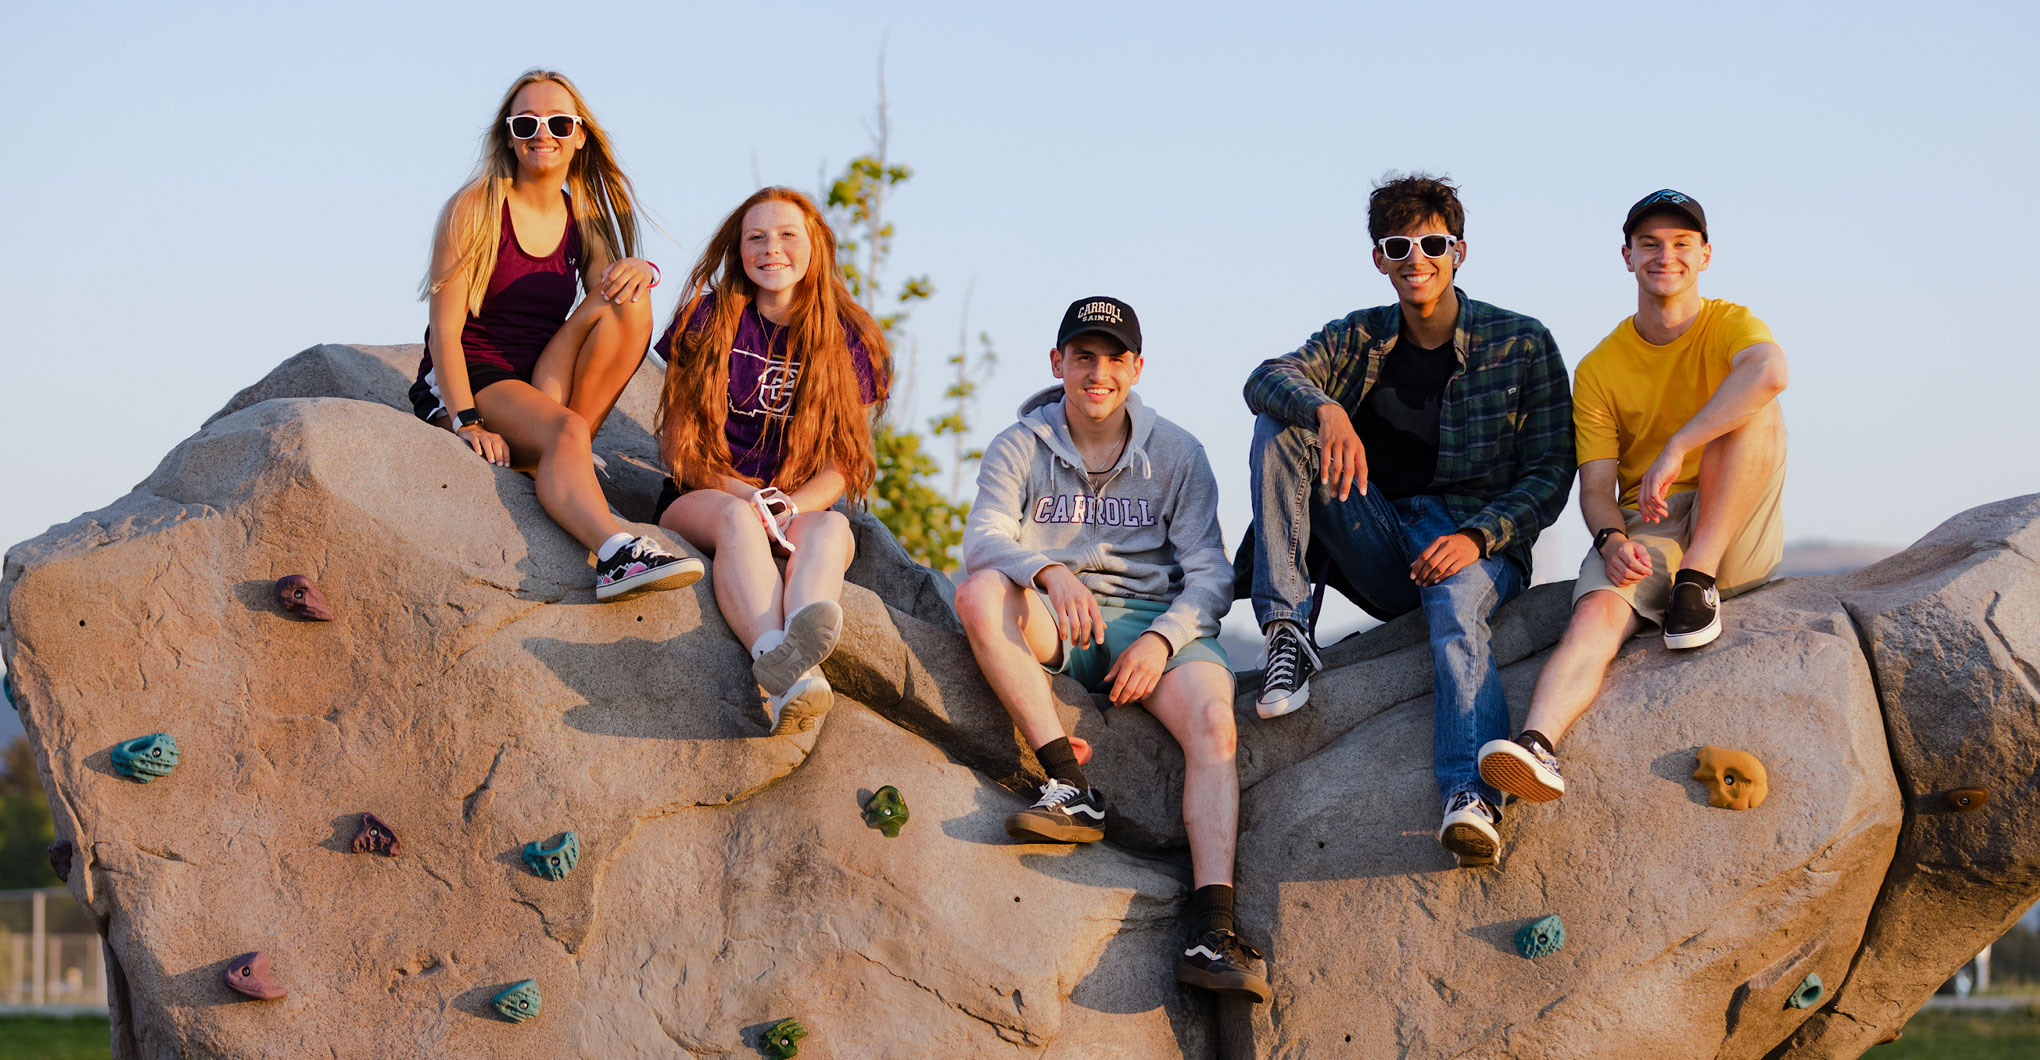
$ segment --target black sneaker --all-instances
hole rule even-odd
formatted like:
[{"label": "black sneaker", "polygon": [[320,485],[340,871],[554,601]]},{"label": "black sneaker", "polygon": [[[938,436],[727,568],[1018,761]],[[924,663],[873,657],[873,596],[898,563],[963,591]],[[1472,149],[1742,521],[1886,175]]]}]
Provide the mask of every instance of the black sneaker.
[{"label": "black sneaker", "polygon": [[1437,837],[1440,844],[1455,855],[1460,867],[1491,866],[1496,860],[1499,847],[1499,836],[1494,826],[1499,820],[1499,814],[1475,791],[1461,791],[1447,800],[1443,820]]},{"label": "black sneaker", "polygon": [[1218,993],[1235,995],[1254,1003],[1268,1003],[1272,992],[1266,979],[1251,970],[1249,962],[1262,959],[1261,953],[1229,930],[1213,929],[1196,938],[1184,952],[1177,966],[1176,977],[1179,982]]},{"label": "black sneaker", "polygon": [[1481,747],[1478,755],[1479,771],[1483,780],[1506,794],[1532,802],[1547,802],[1562,796],[1565,790],[1565,783],[1554,754],[1530,737],[1525,736],[1512,740],[1491,740]]},{"label": "black sneaker", "polygon": [[1283,620],[1272,624],[1266,639],[1266,662],[1263,689],[1256,706],[1260,718],[1272,718],[1296,711],[1308,702],[1308,680],[1323,665],[1301,626],[1294,622]]},{"label": "black sneaker", "polygon": [[1102,840],[1105,817],[1102,795],[1096,788],[1081,790],[1070,784],[1051,778],[1041,787],[1042,795],[1034,805],[1009,817],[1005,823],[1006,834],[1021,841],[1086,843]]},{"label": "black sneaker", "polygon": [[703,576],[706,568],[699,558],[671,555],[647,537],[639,536],[617,550],[609,560],[597,562],[596,595],[598,600],[608,601],[648,591],[678,588],[693,584]]},{"label": "black sneaker", "polygon": [[1673,586],[1670,605],[1663,626],[1663,641],[1668,649],[1687,649],[1700,647],[1715,640],[1722,631],[1719,590],[1713,585],[1684,580],[1685,572],[1681,571]]}]

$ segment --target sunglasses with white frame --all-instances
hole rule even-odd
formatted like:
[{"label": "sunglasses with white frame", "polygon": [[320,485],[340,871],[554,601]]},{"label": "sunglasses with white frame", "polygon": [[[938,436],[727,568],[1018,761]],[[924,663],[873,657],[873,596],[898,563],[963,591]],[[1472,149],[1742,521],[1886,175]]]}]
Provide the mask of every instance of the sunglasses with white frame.
[{"label": "sunglasses with white frame", "polygon": [[1414,249],[1419,250],[1428,258],[1442,258],[1459,242],[1458,237],[1449,234],[1433,233],[1418,237],[1398,236],[1385,237],[1377,241],[1377,246],[1387,260],[1399,261],[1407,259]]},{"label": "sunglasses with white frame", "polygon": [[542,126],[553,138],[563,139],[571,135],[582,120],[579,116],[568,114],[554,114],[541,117],[536,115],[520,114],[505,118],[511,137],[520,140],[536,139]]}]

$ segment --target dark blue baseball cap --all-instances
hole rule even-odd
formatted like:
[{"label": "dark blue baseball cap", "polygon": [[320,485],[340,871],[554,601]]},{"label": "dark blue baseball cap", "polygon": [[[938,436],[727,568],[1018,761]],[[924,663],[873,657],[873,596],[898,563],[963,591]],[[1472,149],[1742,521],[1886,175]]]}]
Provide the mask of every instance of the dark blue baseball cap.
[{"label": "dark blue baseball cap", "polygon": [[1694,229],[1699,231],[1705,241],[1707,237],[1707,225],[1704,211],[1699,203],[1690,196],[1672,189],[1662,189],[1646,196],[1633,205],[1628,212],[1623,227],[1625,242],[1630,238],[1640,221],[1647,216],[1662,213],[1680,215],[1691,221]]}]

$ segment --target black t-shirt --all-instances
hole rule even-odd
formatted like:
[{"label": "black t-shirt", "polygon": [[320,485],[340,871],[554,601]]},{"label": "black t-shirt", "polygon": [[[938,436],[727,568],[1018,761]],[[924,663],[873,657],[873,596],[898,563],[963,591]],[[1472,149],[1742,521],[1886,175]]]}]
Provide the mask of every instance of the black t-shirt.
[{"label": "black t-shirt", "polygon": [[1380,489],[1386,499],[1395,500],[1427,492],[1435,473],[1438,449],[1438,419],[1442,391],[1457,366],[1457,356],[1450,341],[1435,349],[1422,348],[1404,334],[1385,358],[1378,378],[1354,417],[1355,429],[1365,448],[1371,489]]}]

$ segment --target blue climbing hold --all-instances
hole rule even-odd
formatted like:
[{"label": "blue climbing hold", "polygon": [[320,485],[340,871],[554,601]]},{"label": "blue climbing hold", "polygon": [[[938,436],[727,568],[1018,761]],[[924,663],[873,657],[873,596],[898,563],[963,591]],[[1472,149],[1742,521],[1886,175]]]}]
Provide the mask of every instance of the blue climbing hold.
[{"label": "blue climbing hold", "polygon": [[1565,939],[1565,931],[1560,917],[1555,913],[1532,922],[1517,931],[1514,938],[1517,949],[1525,958],[1538,958],[1562,949]]},{"label": "blue climbing hold", "polygon": [[174,737],[166,733],[157,733],[120,743],[111,752],[112,763],[116,771],[140,783],[147,783],[159,777],[166,776],[178,765],[179,749]]},{"label": "blue climbing hold", "polygon": [[798,1054],[799,1049],[798,1042],[809,1034],[796,1019],[788,1018],[777,1023],[767,1030],[765,1037],[765,1055],[773,1060],[790,1060]]},{"label": "blue climbing hold", "polygon": [[492,1006],[505,1018],[514,1023],[522,1023],[538,1016],[541,1008],[541,994],[535,980],[527,979],[514,984],[492,998]]},{"label": "blue climbing hold", "polygon": [[868,827],[880,830],[888,838],[897,837],[902,826],[908,821],[910,814],[903,796],[895,786],[887,785],[877,790],[866,804],[863,817]]},{"label": "blue climbing hold", "polygon": [[580,852],[578,838],[574,832],[567,831],[549,845],[539,841],[530,842],[522,849],[523,860],[534,873],[549,880],[558,881],[562,879],[577,866]]},{"label": "blue climbing hold", "polygon": [[1817,1006],[1824,997],[1824,985],[1817,973],[1809,973],[1788,999],[1787,1006],[1796,1009],[1808,1009]]}]

